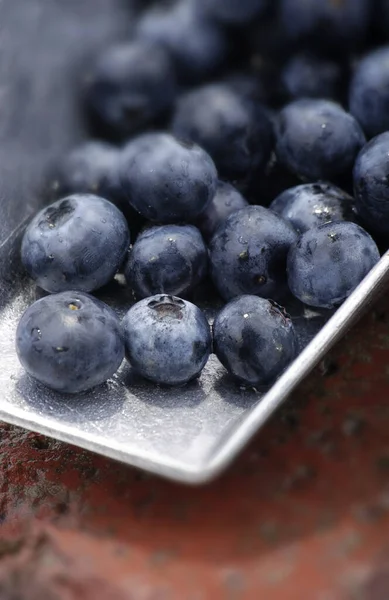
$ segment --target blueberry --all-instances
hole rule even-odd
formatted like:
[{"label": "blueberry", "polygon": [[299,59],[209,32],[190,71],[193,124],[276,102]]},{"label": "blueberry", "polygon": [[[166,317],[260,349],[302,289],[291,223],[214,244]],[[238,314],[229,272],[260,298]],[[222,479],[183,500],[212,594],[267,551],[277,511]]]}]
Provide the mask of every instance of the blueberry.
[{"label": "blueberry", "polygon": [[358,47],[365,38],[369,27],[371,11],[371,0],[280,0],[280,17],[286,36],[292,41],[305,46],[327,52],[339,51],[344,52]]},{"label": "blueberry", "polygon": [[284,68],[281,77],[286,93],[291,99],[304,98],[339,99],[342,84],[343,74],[341,66],[337,63],[328,59],[317,57],[311,54],[304,53],[294,55],[287,63]]},{"label": "blueberry", "polygon": [[339,105],[331,101],[312,99],[299,99],[286,106],[280,113],[277,124],[277,143],[276,150],[279,160],[292,171],[301,177],[310,180],[326,179],[331,180],[338,177],[347,175],[351,172],[356,156],[365,142],[365,137],[357,121]]},{"label": "blueberry", "polygon": [[236,188],[234,188],[231,184],[219,181],[217,187],[216,192],[212,200],[206,209],[200,215],[196,223],[198,227],[206,239],[210,239],[216,231],[219,226],[224,223],[229,215],[238,210],[247,207],[248,203]]},{"label": "blueberry", "polygon": [[142,298],[156,294],[185,295],[194,289],[206,276],[208,261],[208,252],[199,230],[194,226],[165,225],[157,227],[153,227],[141,233],[134,245],[125,269],[126,280],[138,297]]},{"label": "blueberry", "polygon": [[16,348],[20,362],[29,375],[48,387],[61,392],[73,394],[85,391],[106,381],[117,371],[124,357],[124,345],[120,322],[113,311],[102,302],[86,294],[73,291],[69,291],[45,297],[32,304],[24,313],[18,325],[16,337]]},{"label": "blueberry", "polygon": [[389,101],[389,46],[386,46],[370,53],[363,58],[357,67],[350,84],[349,99],[350,111],[360,123],[367,136],[372,137],[384,132],[389,129],[389,113],[388,109]]},{"label": "blueberry", "polygon": [[159,43],[168,50],[174,61],[178,71],[179,79],[184,82],[200,80],[212,74],[224,61],[228,53],[228,46],[225,34],[218,26],[202,16],[196,5],[197,0],[177,0],[167,5],[163,3],[156,4],[146,11],[140,18],[136,27],[136,31],[139,38]]},{"label": "blueberry", "polygon": [[141,214],[149,220],[163,223],[184,222],[193,221],[206,207],[213,197],[217,187],[217,171],[211,158],[203,149],[191,142],[185,142],[167,133],[151,133],[140,136],[129,142],[123,151],[120,171],[122,188],[132,206]]},{"label": "blueberry", "polygon": [[130,244],[130,236],[126,220],[122,213],[110,202],[97,196],[79,193],[60,200],[41,210],[27,227],[22,242],[21,255],[23,264],[29,274],[41,288],[51,293],[69,290],[78,290],[87,292],[100,288],[111,280],[122,264]]},{"label": "blueberry", "polygon": [[321,308],[333,308],[341,304],[354,290],[379,260],[380,256],[376,244],[367,232],[355,223],[345,222],[338,222],[323,225],[305,232],[298,241],[292,246],[288,255],[288,281],[290,289],[297,298],[308,305]]},{"label": "blueberry", "polygon": [[109,48],[100,58],[89,78],[85,92],[85,101],[92,123],[99,128],[102,133],[110,138],[123,139],[147,127],[161,117],[172,107],[176,92],[175,74],[170,58],[164,49],[157,45],[146,41],[137,40]]},{"label": "blueberry", "polygon": [[224,83],[216,83],[207,85],[189,92],[179,99],[172,124],[173,131],[177,136],[194,141],[206,150],[211,155],[222,178],[230,180],[244,180],[266,165],[273,147],[273,128],[270,120],[266,112],[261,106],[250,101],[246,95],[238,93],[236,89]]},{"label": "blueberry", "polygon": [[48,185],[51,189],[52,200],[61,198],[77,193],[85,193],[96,194],[114,203],[125,215],[131,227],[136,231],[142,225],[142,221],[138,213],[131,209],[120,184],[119,171],[120,149],[108,143],[97,141],[89,141],[73,149],[53,166],[49,175]]},{"label": "blueberry", "polygon": [[303,233],[309,229],[328,223],[339,221],[356,221],[356,213],[354,205],[354,199],[348,194],[339,188],[329,183],[321,182],[301,185],[286,190],[277,197],[272,203],[269,208],[278,215],[291,222],[298,233]]},{"label": "blueberry", "polygon": [[55,168],[50,174],[50,186],[57,199],[75,193],[87,193],[99,195],[115,203],[115,199],[122,196],[118,172],[120,150],[114,146],[105,142],[95,141],[88,141],[70,151],[56,163]]},{"label": "blueberry", "polygon": [[286,281],[286,259],[289,248],[297,239],[297,234],[292,226],[286,221],[266,208],[259,206],[249,206],[230,215],[224,224],[220,226],[212,239],[210,247],[211,255],[211,274],[214,282],[221,296],[227,300],[245,294],[252,294],[264,297],[278,297],[285,287]]},{"label": "blueberry", "polygon": [[128,312],[123,321],[125,345],[127,358],[134,370],[143,377],[159,384],[170,385],[182,385],[198,377],[207,362],[211,349],[211,331],[206,317],[198,307],[191,303],[176,297],[164,295],[157,295],[138,302]]},{"label": "blueberry", "polygon": [[356,205],[359,214],[368,227],[375,232],[388,235],[389,229],[389,131],[374,138],[364,146],[357,158],[354,168],[354,185]]},{"label": "blueberry", "polygon": [[261,15],[266,10],[269,5],[269,0],[198,0],[199,7],[207,14],[225,24],[238,25],[248,24],[253,19]]},{"label": "blueberry", "polygon": [[244,295],[233,300],[225,306],[217,316],[213,325],[214,347],[215,354],[230,373],[243,382],[255,386],[263,386],[272,383],[287,367],[297,354],[297,339],[291,319],[284,309],[272,301],[250,295]]}]

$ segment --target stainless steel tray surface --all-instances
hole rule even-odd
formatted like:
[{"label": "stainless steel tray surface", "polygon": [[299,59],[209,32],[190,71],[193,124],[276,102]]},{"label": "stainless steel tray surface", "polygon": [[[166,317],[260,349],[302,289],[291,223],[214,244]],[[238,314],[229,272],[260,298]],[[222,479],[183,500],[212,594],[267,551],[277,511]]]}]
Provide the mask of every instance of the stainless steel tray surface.
[{"label": "stainless steel tray surface", "polygon": [[[20,367],[14,348],[15,328],[22,312],[40,293],[23,274],[19,261],[20,238],[25,222],[41,203],[39,189],[42,176],[49,162],[84,136],[76,94],[90,56],[112,39],[123,37],[129,29],[130,17],[128,4],[117,0],[56,0],[14,0],[0,5],[0,20],[3,25],[0,35],[0,89],[2,101],[0,117],[0,418],[7,421],[174,479],[191,483],[200,483],[210,480],[226,467],[244,445],[286,399],[290,393],[348,328],[373,301],[389,280],[389,253],[385,256],[347,302],[334,314],[312,310],[293,300],[286,303],[299,335],[301,353],[295,362],[268,391],[249,390],[233,382],[215,357],[211,358],[199,380],[182,389],[164,389],[138,379],[125,362],[115,377],[99,388],[76,397],[57,394],[31,381]],[[122,315],[131,305],[131,297],[119,277],[98,295]],[[202,305],[211,321],[217,306]]]}]

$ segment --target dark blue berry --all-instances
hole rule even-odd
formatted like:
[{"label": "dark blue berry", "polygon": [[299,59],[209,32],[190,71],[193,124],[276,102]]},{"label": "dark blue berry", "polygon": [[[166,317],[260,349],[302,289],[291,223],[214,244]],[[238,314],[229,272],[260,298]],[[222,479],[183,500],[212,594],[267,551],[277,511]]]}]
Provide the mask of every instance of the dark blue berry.
[{"label": "dark blue berry", "polygon": [[331,101],[312,99],[300,99],[289,104],[281,111],[277,123],[277,143],[276,150],[279,160],[293,172],[303,178],[310,180],[331,179],[349,175],[353,167],[357,154],[366,141],[362,129],[354,118],[343,110],[341,106]]},{"label": "dark blue berry", "polygon": [[108,143],[97,141],[89,141],[72,150],[56,163],[49,174],[48,185],[51,189],[50,195],[53,200],[77,193],[87,193],[99,195],[115,204],[125,215],[132,230],[137,231],[143,223],[140,214],[131,209],[121,187],[119,174],[120,150],[116,147]]},{"label": "dark blue berry", "polygon": [[171,60],[165,50],[158,45],[141,40],[137,40],[112,47],[101,56],[88,80],[85,95],[86,104],[91,120],[103,134],[110,138],[123,139],[151,125],[171,108],[174,101],[176,92],[175,75]]},{"label": "dark blue berry", "polygon": [[284,88],[287,94],[291,99],[306,98],[337,99],[339,98],[342,85],[343,74],[341,66],[336,62],[309,54],[304,53],[295,55],[288,61],[283,70],[281,77]]},{"label": "dark blue berry", "polygon": [[273,147],[273,128],[267,113],[260,105],[253,102],[244,94],[240,94],[233,86],[223,83],[216,83],[207,85],[189,92],[179,99],[172,124],[173,131],[177,136],[194,141],[206,150],[212,156],[221,177],[232,181],[246,179],[266,165]]},{"label": "dark blue berry", "polygon": [[297,239],[297,234],[291,224],[269,210],[260,206],[249,206],[234,213],[221,225],[212,239],[210,247],[211,255],[211,274],[214,282],[221,296],[227,300],[245,294],[252,294],[264,297],[279,297],[283,292],[286,282],[286,259],[289,248]]},{"label": "dark blue berry", "polygon": [[195,226],[165,225],[151,228],[140,234],[132,249],[125,271],[126,280],[138,297],[142,298],[159,294],[166,294],[178,296],[186,295],[196,287],[205,277],[208,264],[208,252],[199,230]]},{"label": "dark blue berry", "polygon": [[21,253],[22,261],[28,273],[42,289],[52,293],[68,290],[77,290],[88,292],[100,288],[112,279],[120,267],[126,255],[131,240],[125,216],[110,202],[97,196],[79,193],[60,200],[41,210],[28,226],[23,238]]},{"label": "dark blue berry", "polygon": [[143,300],[134,305],[128,312],[123,321],[125,345],[127,358],[134,370],[143,377],[159,384],[170,385],[182,385],[198,377],[207,361],[211,350],[211,332],[207,319],[200,309],[191,303],[176,297],[163,295],[157,295]]},{"label": "dark blue berry", "polygon": [[354,205],[354,199],[348,194],[339,188],[329,183],[321,182],[316,183],[300,185],[286,190],[277,197],[271,204],[269,208],[274,212],[292,223],[298,233],[302,233],[314,227],[337,221],[354,221],[356,218],[356,213]]},{"label": "dark blue berry", "polygon": [[359,214],[366,225],[375,232],[389,235],[389,131],[374,138],[362,149],[357,158],[354,169],[354,186],[356,206]]},{"label": "dark blue berry", "polygon": [[221,224],[224,223],[229,215],[238,210],[247,207],[248,203],[236,188],[234,188],[231,184],[219,181],[216,192],[212,200],[205,210],[200,215],[196,223],[201,232],[208,241],[211,238]]},{"label": "dark blue berry", "polygon": [[288,366],[295,357],[297,352],[297,339],[291,319],[284,309],[272,301],[250,295],[245,295],[233,300],[223,308],[216,318],[213,326],[214,346],[214,352],[229,372],[241,381],[254,386],[263,386],[272,383]]},{"label": "dark blue berry", "polygon": [[124,357],[124,346],[120,322],[113,311],[102,302],[86,294],[74,291],[69,291],[45,297],[37,301],[26,310],[19,323],[16,336],[16,347],[20,362],[29,375],[48,387],[61,392],[74,394],[85,391],[106,381],[117,371]]},{"label": "dark blue berry", "polygon": [[167,133],[149,133],[134,139],[123,150],[120,173],[122,188],[132,206],[141,214],[149,220],[162,223],[189,222],[194,220],[207,206],[214,196],[217,184],[217,172],[211,157],[201,148],[191,142],[185,142]]},{"label": "dark blue berry", "polygon": [[113,202],[120,202],[123,195],[121,189],[118,170],[120,150],[111,144],[98,141],[89,141],[75,148],[59,160],[50,174],[49,184],[57,199],[76,193],[84,193],[95,194]]},{"label": "dark blue berry", "polygon": [[280,16],[287,38],[295,43],[327,52],[339,51],[344,52],[359,46],[366,36],[370,22],[371,8],[371,0],[280,0]]},{"label": "dark blue berry", "polygon": [[197,8],[197,0],[177,0],[167,5],[163,3],[157,3],[141,16],[136,27],[136,32],[139,38],[157,42],[168,50],[178,70],[179,79],[184,82],[202,79],[212,74],[224,61],[228,53],[228,46],[225,34],[216,24],[205,18]]},{"label": "dark blue berry", "polygon": [[307,231],[301,237],[291,248],[288,257],[288,281],[290,289],[297,298],[308,305],[321,308],[333,308],[341,304],[354,290],[379,260],[380,256],[376,244],[367,232],[355,223],[343,222],[337,222],[324,225]]},{"label": "dark blue berry", "polygon": [[368,137],[373,137],[389,129],[389,113],[388,109],[389,101],[389,46],[387,46],[373,51],[363,58],[357,67],[350,84],[349,101],[350,111],[360,123],[365,132]]}]

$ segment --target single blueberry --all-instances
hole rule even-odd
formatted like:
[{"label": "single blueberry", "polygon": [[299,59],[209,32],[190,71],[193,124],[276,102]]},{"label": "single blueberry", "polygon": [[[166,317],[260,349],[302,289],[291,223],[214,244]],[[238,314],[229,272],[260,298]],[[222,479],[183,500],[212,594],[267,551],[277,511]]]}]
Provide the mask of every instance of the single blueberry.
[{"label": "single blueberry", "polygon": [[176,90],[175,73],[170,57],[161,46],[142,40],[128,42],[110,48],[101,56],[87,81],[85,96],[86,107],[92,122],[107,138],[124,139],[137,132],[149,126],[166,113],[172,106],[175,99]]},{"label": "single blueberry", "polygon": [[291,99],[304,98],[339,99],[343,81],[343,74],[342,69],[339,63],[307,53],[301,53],[293,56],[287,63],[282,71],[281,78],[284,88],[287,94]]},{"label": "single blueberry", "polygon": [[269,210],[261,206],[250,206],[233,213],[219,228],[212,239],[210,247],[211,263],[211,276],[221,296],[227,300],[246,294],[277,298],[283,293],[286,286],[286,259],[289,248],[297,239],[297,234],[291,224]]},{"label": "single blueberry", "polygon": [[362,129],[354,118],[342,109],[340,105],[328,100],[306,99],[300,99],[289,104],[280,112],[276,126],[277,138],[276,152],[280,161],[294,173],[309,180],[330,179],[348,175],[352,170],[357,154],[366,141]]},{"label": "single blueberry", "polygon": [[88,292],[100,288],[112,279],[122,264],[128,250],[130,239],[129,229],[124,215],[110,202],[97,196],[86,194],[76,194],[57,201],[40,211],[27,227],[22,241],[21,254],[22,261],[28,273],[42,289],[52,293],[68,290],[77,290]]},{"label": "single blueberry", "polygon": [[185,222],[193,221],[207,206],[214,196],[217,184],[217,171],[211,157],[201,148],[195,144],[181,140],[167,133],[150,133],[138,137],[129,142],[123,150],[120,171],[122,188],[129,202],[138,212],[151,221],[164,223]]},{"label": "single blueberry", "polygon": [[106,381],[117,371],[124,357],[124,345],[120,322],[114,312],[102,302],[86,294],[75,291],[68,291],[39,299],[25,311],[18,325],[16,336],[16,348],[20,362],[29,375],[48,387],[60,392],[74,394],[85,391]]},{"label": "single blueberry", "polygon": [[329,53],[340,51],[344,52],[359,47],[367,35],[371,16],[371,0],[280,0],[280,19],[287,38],[292,41],[305,46]]},{"label": "single blueberry", "polygon": [[287,265],[289,286],[292,293],[300,300],[308,305],[321,308],[333,308],[341,304],[354,290],[379,260],[380,256],[376,244],[367,232],[355,223],[345,222],[338,222],[324,225],[309,230],[290,248]]},{"label": "single blueberry", "polygon": [[220,224],[224,223],[229,215],[238,210],[247,207],[248,203],[236,188],[230,184],[225,182],[219,181],[217,187],[215,195],[210,203],[197,219],[196,224],[205,238],[208,240],[213,236]]},{"label": "single blueberry", "polygon": [[221,362],[231,374],[241,381],[254,386],[263,386],[272,383],[288,366],[295,357],[297,352],[297,338],[291,319],[284,309],[272,301],[250,295],[244,295],[233,300],[225,306],[217,316],[213,324],[214,351]]},{"label": "single blueberry", "polygon": [[240,25],[249,24],[251,20],[263,14],[270,4],[270,0],[239,0],[239,3],[235,0],[198,0],[199,8],[211,17],[214,18],[222,23],[233,25]]},{"label": "single blueberry", "polygon": [[199,230],[195,226],[166,225],[150,228],[141,233],[134,244],[125,269],[125,276],[128,283],[138,297],[143,298],[157,294],[166,294],[178,296],[186,295],[196,287],[205,277],[208,264],[208,252]]},{"label": "single blueberry", "polygon": [[362,219],[368,228],[375,232],[388,235],[389,233],[389,132],[386,132],[374,138],[364,146],[357,158],[354,168],[354,191],[357,210]]},{"label": "single blueberry", "polygon": [[354,199],[348,194],[339,188],[330,183],[322,182],[300,185],[286,190],[277,197],[271,204],[269,208],[278,215],[291,222],[298,233],[302,233],[314,227],[337,221],[356,221],[356,212],[354,204]]},{"label": "single blueberry", "polygon": [[367,136],[372,137],[389,130],[389,113],[388,109],[389,101],[389,46],[385,46],[371,52],[364,57],[356,68],[355,72],[350,84],[349,97],[349,101],[350,111],[359,122],[364,130]]},{"label": "single blueberry", "polygon": [[204,17],[198,9],[197,0],[177,0],[169,3],[157,3],[145,11],[136,25],[136,33],[139,38],[159,43],[169,52],[177,68],[179,79],[184,82],[201,80],[210,75],[222,65],[228,55],[228,43],[225,35],[221,28]]},{"label": "single blueberry", "polygon": [[205,316],[199,308],[191,303],[176,297],[164,295],[157,295],[138,302],[128,312],[123,320],[124,336],[127,358],[134,370],[143,377],[159,384],[170,385],[183,385],[199,376],[207,361],[211,350],[211,333],[209,324]]},{"label": "single blueberry", "polygon": [[273,127],[266,111],[261,105],[253,102],[244,94],[240,94],[234,87],[225,83],[216,83],[207,85],[184,94],[178,101],[176,111],[173,117],[172,126],[173,132],[180,137],[197,143],[207,151],[212,156],[221,177],[231,181],[247,179],[255,172],[265,167],[273,147]]}]

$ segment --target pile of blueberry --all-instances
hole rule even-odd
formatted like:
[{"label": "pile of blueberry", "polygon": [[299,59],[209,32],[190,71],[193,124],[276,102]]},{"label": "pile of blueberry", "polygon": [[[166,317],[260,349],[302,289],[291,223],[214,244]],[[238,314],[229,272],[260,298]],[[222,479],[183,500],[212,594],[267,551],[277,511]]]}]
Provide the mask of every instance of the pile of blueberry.
[{"label": "pile of blueberry", "polygon": [[[125,356],[138,374],[158,384],[183,385],[199,376],[212,350],[229,372],[241,381],[254,386],[267,385],[283,372],[297,354],[296,334],[290,317],[281,306],[289,294],[308,306],[330,310],[342,304],[380,259],[380,250],[388,249],[389,221],[389,0],[380,0],[156,0],[139,14],[128,39],[104,51],[86,75],[81,102],[94,139],[71,151],[50,173],[47,184],[56,200],[38,213],[25,230],[21,252],[24,266],[37,285],[48,293],[25,311],[17,329],[17,350],[21,363],[31,376],[56,390],[75,394],[104,382],[116,372]],[[120,272],[137,300],[121,323],[113,310],[90,294],[109,283]],[[225,303],[211,328],[203,312],[190,301],[206,279]]]}]

